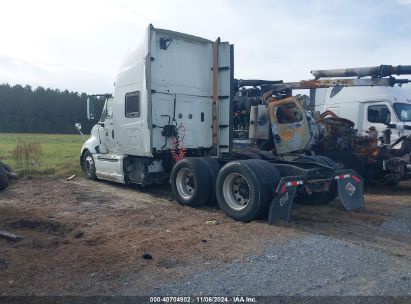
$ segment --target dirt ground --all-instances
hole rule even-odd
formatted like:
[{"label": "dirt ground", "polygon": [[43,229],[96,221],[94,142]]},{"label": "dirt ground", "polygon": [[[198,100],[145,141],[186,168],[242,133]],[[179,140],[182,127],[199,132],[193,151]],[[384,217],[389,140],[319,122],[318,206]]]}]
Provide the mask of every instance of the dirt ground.
[{"label": "dirt ground", "polygon": [[[193,208],[179,206],[173,201],[168,185],[145,188],[119,185],[106,182],[91,182],[79,176],[70,181],[63,179],[25,179],[11,185],[6,191],[0,192],[0,228],[22,236],[24,240],[13,242],[0,238],[0,295],[86,295],[153,294],[168,284],[179,282],[190,282],[191,278],[205,269],[218,269],[226,265],[243,261],[249,257],[262,255],[267,246],[285,244],[309,236],[324,236],[372,249],[399,261],[401,268],[411,271],[411,183],[404,183],[394,190],[370,188],[365,196],[366,209],[354,212],[345,212],[336,201],[327,206],[295,206],[292,223],[281,223],[270,226],[262,220],[245,224],[231,220],[215,207]],[[401,279],[411,283],[411,273],[406,273]]]}]

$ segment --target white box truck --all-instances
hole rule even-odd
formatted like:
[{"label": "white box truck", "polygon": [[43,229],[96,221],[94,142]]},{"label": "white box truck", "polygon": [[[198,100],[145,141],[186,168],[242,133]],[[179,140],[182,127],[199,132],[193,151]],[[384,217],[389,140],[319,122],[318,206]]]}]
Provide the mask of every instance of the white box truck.
[{"label": "white box truck", "polygon": [[311,93],[311,101],[314,106],[316,111],[323,112],[330,110],[340,117],[353,121],[359,134],[366,135],[371,126],[375,128],[381,137],[386,128],[391,129],[391,141],[394,142],[403,135],[411,135],[411,88],[397,87],[342,87],[337,89],[333,88],[314,89]]}]

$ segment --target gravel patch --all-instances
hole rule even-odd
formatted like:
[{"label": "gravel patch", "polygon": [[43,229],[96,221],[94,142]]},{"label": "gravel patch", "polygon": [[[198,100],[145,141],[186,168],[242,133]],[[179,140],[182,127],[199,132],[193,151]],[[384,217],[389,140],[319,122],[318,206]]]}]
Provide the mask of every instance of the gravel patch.
[{"label": "gravel patch", "polygon": [[411,235],[411,208],[402,208],[401,212],[396,213],[394,217],[387,217],[383,223],[382,222],[381,226],[382,229],[396,233],[407,235]]},{"label": "gravel patch", "polygon": [[240,295],[407,295],[411,295],[411,263],[403,258],[392,256],[380,251],[344,241],[322,236],[308,235],[300,239],[296,239],[282,245],[269,245],[262,256],[250,256],[239,262],[228,263],[220,267],[209,266],[203,271],[197,273],[188,279],[161,286],[151,291],[149,295],[226,295],[231,296]]}]

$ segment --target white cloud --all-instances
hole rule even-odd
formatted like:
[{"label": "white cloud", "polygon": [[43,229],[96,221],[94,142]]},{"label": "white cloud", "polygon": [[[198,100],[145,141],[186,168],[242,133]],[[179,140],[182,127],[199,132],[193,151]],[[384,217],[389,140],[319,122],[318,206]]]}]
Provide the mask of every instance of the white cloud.
[{"label": "white cloud", "polygon": [[16,58],[4,57],[0,57],[0,83],[5,82],[5,78],[9,84],[29,84],[34,87],[40,86],[45,87],[64,89],[81,92],[100,92],[102,87],[106,87],[109,93],[113,84],[112,75],[103,75],[100,71],[80,66],[68,66],[43,62],[32,62]]},{"label": "white cloud", "polygon": [[[295,0],[275,2],[264,0],[250,2],[242,0],[208,0],[186,1],[149,0],[63,1],[42,0],[34,1],[13,0],[0,2],[0,11],[5,12],[0,19],[0,58],[9,58],[0,62],[0,82],[22,83],[27,82],[34,85],[55,86],[61,89],[67,88],[79,91],[96,92],[110,91],[122,58],[130,47],[141,38],[148,24],[201,36],[213,40],[219,36],[235,44],[235,75],[240,78],[259,78],[293,80],[309,78],[311,69],[388,64],[407,64],[410,45],[408,31],[410,24],[407,18],[386,17],[388,10],[392,15],[395,10],[391,1],[369,2],[342,1],[338,0],[328,1],[313,0],[304,2]],[[411,0],[399,0],[402,4]]]}]

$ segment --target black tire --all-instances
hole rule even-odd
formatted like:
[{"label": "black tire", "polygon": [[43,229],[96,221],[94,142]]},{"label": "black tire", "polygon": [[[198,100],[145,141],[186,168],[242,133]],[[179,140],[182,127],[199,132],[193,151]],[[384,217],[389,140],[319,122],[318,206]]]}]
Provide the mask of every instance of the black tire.
[{"label": "black tire", "polygon": [[83,156],[82,161],[82,169],[84,174],[87,179],[92,180],[97,180],[95,164],[92,154],[88,151],[86,151]]},{"label": "black tire", "polygon": [[266,161],[261,161],[257,160],[257,164],[255,165],[259,166],[261,171],[265,171],[265,176],[266,180],[268,183],[266,187],[270,190],[269,196],[267,200],[265,201],[261,210],[260,217],[266,218],[268,214],[268,210],[271,202],[274,197],[275,194],[276,196],[276,190],[279,183],[281,179],[281,175],[275,165]]},{"label": "black tire", "polygon": [[271,175],[267,167],[268,162],[261,160],[257,160],[240,160],[227,163],[220,171],[217,178],[216,187],[216,194],[219,207],[224,211],[226,215],[238,221],[247,222],[251,221],[261,216],[265,211],[272,198],[273,193],[270,183],[272,179]]},{"label": "black tire", "polygon": [[210,200],[212,193],[213,186],[212,185],[212,176],[206,161],[199,157],[188,157],[177,162],[174,166],[171,173],[170,180],[172,191],[175,198],[179,204],[192,207],[204,205]]},{"label": "black tire", "polygon": [[[330,186],[329,191],[325,192],[315,192],[310,195],[304,191],[299,193],[295,200],[296,204],[297,203],[308,205],[324,205],[329,203],[336,198],[338,194],[337,187],[337,183],[334,179]],[[304,162],[314,162],[336,169],[341,169],[340,165],[329,158],[324,156],[304,156],[296,158],[295,161]]]},{"label": "black tire", "polygon": [[201,158],[200,158],[206,165],[210,173],[211,177],[211,188],[210,190],[211,194],[210,198],[207,203],[209,205],[215,205],[217,204],[216,191],[216,183],[217,177],[221,167],[220,166],[219,162],[214,158],[210,157],[203,157]]},{"label": "black tire", "polygon": [[0,190],[3,190],[7,188],[9,184],[8,181],[8,179],[6,171],[2,164],[0,162]]}]

